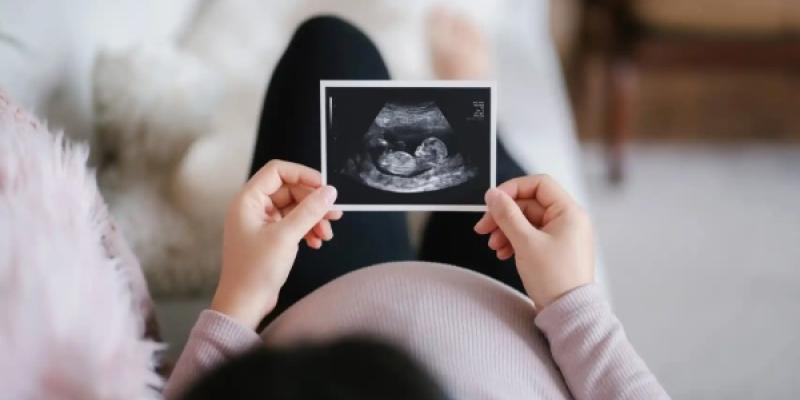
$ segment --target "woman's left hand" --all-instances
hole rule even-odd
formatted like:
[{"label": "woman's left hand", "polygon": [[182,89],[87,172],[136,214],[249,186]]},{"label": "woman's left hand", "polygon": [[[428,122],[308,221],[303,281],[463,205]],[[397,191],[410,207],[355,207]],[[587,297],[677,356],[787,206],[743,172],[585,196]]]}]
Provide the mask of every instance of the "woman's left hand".
[{"label": "woman's left hand", "polygon": [[211,309],[225,314],[243,324],[254,329],[275,306],[279,292],[286,280],[297,254],[299,242],[304,239],[309,247],[319,249],[323,242],[332,239],[333,233],[329,221],[340,219],[342,212],[331,209],[338,192],[331,186],[322,186],[319,172],[303,165],[277,160],[269,162],[250,179],[232,202],[225,220],[223,247],[223,262],[221,276],[212,302]]}]

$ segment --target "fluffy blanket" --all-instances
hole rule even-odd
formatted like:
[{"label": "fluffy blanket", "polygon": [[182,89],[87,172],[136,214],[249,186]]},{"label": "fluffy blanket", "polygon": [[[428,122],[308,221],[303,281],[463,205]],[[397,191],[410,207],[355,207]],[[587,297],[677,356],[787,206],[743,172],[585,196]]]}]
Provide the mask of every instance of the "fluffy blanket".
[{"label": "fluffy blanket", "polygon": [[0,346],[4,353],[0,360],[0,397],[11,399],[138,399],[157,398],[161,380],[154,371],[155,357],[160,345],[145,338],[145,315],[149,308],[147,291],[137,264],[111,223],[97,189],[93,173],[87,169],[88,147],[66,142],[61,133],[51,134],[44,125],[14,105],[0,91]]}]

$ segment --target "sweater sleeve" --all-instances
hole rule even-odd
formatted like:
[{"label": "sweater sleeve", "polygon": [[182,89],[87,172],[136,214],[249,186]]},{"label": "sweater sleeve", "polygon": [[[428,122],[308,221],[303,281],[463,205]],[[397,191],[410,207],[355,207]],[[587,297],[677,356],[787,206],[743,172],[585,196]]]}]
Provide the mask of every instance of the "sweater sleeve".
[{"label": "sweater sleeve", "polygon": [[669,399],[668,395],[628,341],[620,322],[615,316],[595,285],[591,284],[573,290],[542,310],[535,319],[535,323],[548,339],[553,358],[560,369],[571,392],[576,399]]},{"label": "sweater sleeve", "polygon": [[191,332],[186,345],[164,389],[164,398],[168,400],[178,399],[200,376],[217,366],[253,348],[262,343],[261,339],[256,332],[231,319],[223,314],[210,310],[203,310]]}]

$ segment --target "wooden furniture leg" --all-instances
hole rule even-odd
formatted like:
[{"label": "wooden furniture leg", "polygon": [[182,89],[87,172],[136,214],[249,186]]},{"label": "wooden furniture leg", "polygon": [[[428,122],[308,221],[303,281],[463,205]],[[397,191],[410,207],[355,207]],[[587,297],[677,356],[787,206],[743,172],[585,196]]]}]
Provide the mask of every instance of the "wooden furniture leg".
[{"label": "wooden furniture leg", "polygon": [[606,147],[608,162],[608,178],[613,183],[621,183],[625,175],[625,159],[626,143],[631,136],[634,120],[634,112],[636,89],[636,74],[634,62],[626,57],[614,57],[606,67],[607,81],[607,91],[608,97],[606,107],[607,111],[606,116]]}]

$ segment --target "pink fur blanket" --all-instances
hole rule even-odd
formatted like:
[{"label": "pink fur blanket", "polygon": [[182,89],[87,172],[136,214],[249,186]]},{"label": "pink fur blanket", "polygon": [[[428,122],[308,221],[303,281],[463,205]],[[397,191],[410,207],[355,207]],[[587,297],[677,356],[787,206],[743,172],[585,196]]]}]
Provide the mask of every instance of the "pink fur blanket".
[{"label": "pink fur blanket", "polygon": [[98,190],[93,172],[87,168],[88,147],[70,143],[59,133],[51,134],[45,125],[15,105],[0,90],[0,346],[4,353],[0,360],[0,397],[14,399],[141,399],[158,398],[161,379],[154,371],[159,344],[145,337],[146,315],[150,315],[151,305],[138,263],[113,225]]}]

